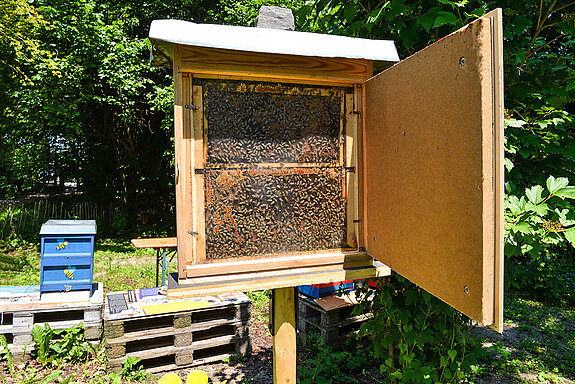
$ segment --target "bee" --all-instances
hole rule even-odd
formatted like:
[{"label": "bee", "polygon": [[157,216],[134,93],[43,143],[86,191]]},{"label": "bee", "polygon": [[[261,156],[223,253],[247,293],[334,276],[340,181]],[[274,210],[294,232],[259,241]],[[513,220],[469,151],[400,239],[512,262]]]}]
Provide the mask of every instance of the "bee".
[{"label": "bee", "polygon": [[64,270],[64,272],[69,279],[74,279],[73,271],[74,273],[75,269],[68,269],[68,268]]},{"label": "bee", "polygon": [[64,249],[68,244],[68,241],[64,240],[64,241],[58,244],[57,249],[58,250]]}]

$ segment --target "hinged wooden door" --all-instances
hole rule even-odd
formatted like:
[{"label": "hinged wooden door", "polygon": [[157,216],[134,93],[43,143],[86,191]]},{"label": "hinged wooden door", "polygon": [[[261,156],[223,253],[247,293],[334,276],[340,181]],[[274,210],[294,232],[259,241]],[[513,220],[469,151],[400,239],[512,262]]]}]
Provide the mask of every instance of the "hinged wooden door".
[{"label": "hinged wooden door", "polygon": [[365,245],[368,253],[407,278],[475,320],[501,331],[502,325],[503,285],[503,95],[501,10],[497,9],[367,81],[364,95],[365,125],[363,135]]}]

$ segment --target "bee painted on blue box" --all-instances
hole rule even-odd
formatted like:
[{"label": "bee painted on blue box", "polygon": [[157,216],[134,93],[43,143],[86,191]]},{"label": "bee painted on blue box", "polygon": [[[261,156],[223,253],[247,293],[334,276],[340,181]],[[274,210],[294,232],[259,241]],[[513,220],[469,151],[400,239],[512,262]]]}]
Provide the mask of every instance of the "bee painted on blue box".
[{"label": "bee painted on blue box", "polygon": [[57,250],[61,250],[63,249],[69,244],[67,240],[63,239],[57,239],[58,243],[58,246],[56,248]]},{"label": "bee painted on blue box", "polygon": [[69,279],[74,279],[74,277],[73,273],[75,272],[76,268],[74,267],[69,267],[66,269],[64,269],[64,272]]}]

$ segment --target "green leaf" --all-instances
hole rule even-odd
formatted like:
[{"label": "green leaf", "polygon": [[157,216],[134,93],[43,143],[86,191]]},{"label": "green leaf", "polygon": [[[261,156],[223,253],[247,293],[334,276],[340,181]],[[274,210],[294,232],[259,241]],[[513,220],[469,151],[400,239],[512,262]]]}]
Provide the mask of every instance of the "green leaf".
[{"label": "green leaf", "polygon": [[356,13],[356,9],[355,4],[352,3],[345,9],[344,14],[345,19],[348,23],[352,23],[355,17]]},{"label": "green leaf", "polygon": [[566,178],[559,178],[555,179],[552,175],[547,179],[546,184],[548,189],[550,193],[554,195],[560,190],[568,186],[569,182],[570,181]]},{"label": "green leaf", "polygon": [[510,119],[505,119],[504,122],[505,127],[512,127],[519,128],[523,127],[526,123],[526,122],[522,120]]},{"label": "green leaf", "polygon": [[570,244],[575,247],[575,227],[569,229],[564,232],[565,237]]},{"label": "green leaf", "polygon": [[457,351],[452,349],[447,352],[452,361],[454,361],[457,354]]},{"label": "green leaf", "polygon": [[457,1],[443,0],[437,0],[441,3],[444,4],[451,5],[455,8],[456,7],[464,7],[468,2],[468,0]]},{"label": "green leaf", "polygon": [[450,12],[440,11],[434,23],[434,28],[440,27],[444,25],[456,25],[458,19],[456,15]]},{"label": "green leaf", "polygon": [[505,167],[509,173],[514,167],[514,165],[512,161],[508,158],[504,158],[504,163]]},{"label": "green leaf", "polygon": [[549,210],[549,206],[545,203],[537,205],[532,210],[540,216],[544,216]]},{"label": "green leaf", "polygon": [[519,215],[523,210],[520,200],[517,196],[511,195],[507,199],[506,203],[506,207],[510,210],[512,214],[517,215]]},{"label": "green leaf", "polygon": [[448,365],[448,360],[445,356],[441,356],[440,359],[440,367],[443,367]]},{"label": "green leaf", "polygon": [[575,199],[575,186],[569,186],[559,189],[556,193],[556,195],[562,198],[564,198]]},{"label": "green leaf", "polygon": [[525,192],[527,197],[530,202],[536,205],[543,201],[542,195],[543,189],[543,187],[539,185],[536,185],[531,188],[526,190]]},{"label": "green leaf", "polygon": [[531,232],[531,228],[529,224],[526,222],[520,222],[512,226],[512,229],[517,232],[524,233],[522,234],[527,234]]}]

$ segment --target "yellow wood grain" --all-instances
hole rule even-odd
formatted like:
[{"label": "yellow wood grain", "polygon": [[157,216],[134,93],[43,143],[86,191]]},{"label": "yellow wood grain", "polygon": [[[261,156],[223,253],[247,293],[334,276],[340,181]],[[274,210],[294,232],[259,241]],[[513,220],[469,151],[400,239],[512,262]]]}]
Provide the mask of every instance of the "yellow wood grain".
[{"label": "yellow wood grain", "polygon": [[296,384],[296,292],[294,287],[286,287],[284,288],[276,288],[273,292],[273,334],[273,374],[274,384]]}]

